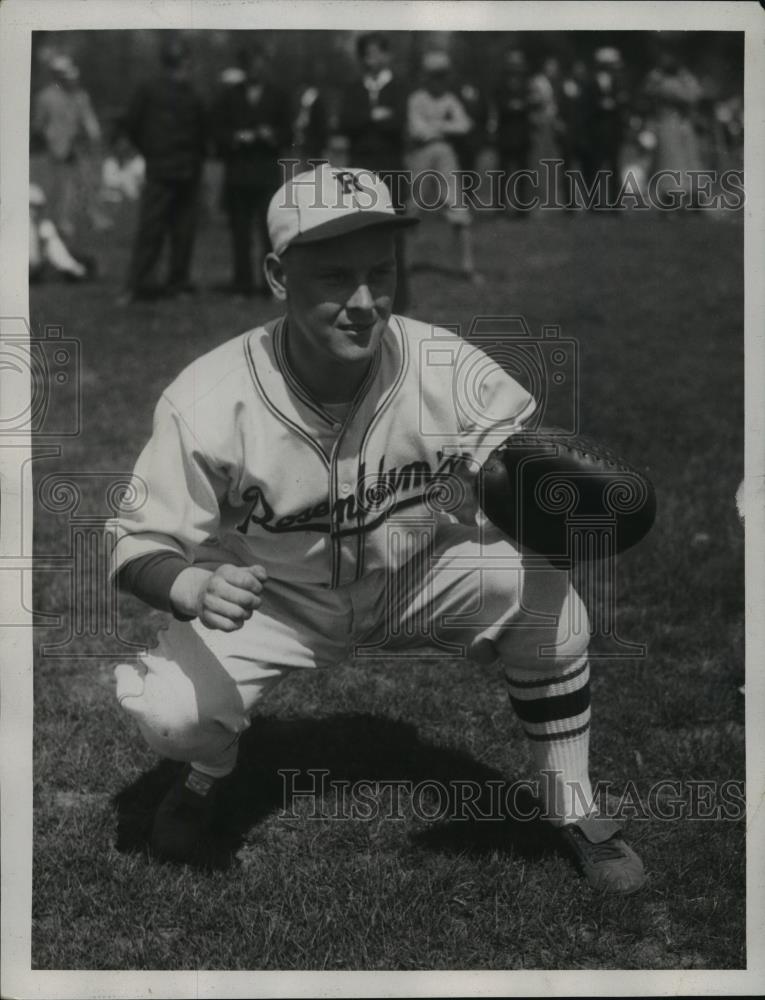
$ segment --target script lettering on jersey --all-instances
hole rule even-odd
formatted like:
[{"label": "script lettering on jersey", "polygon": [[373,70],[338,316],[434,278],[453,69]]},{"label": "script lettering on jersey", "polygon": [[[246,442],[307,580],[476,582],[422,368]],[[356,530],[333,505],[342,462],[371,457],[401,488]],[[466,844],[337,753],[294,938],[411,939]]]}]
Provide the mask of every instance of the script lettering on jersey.
[{"label": "script lettering on jersey", "polygon": [[381,457],[377,470],[371,473],[367,472],[365,463],[361,462],[355,489],[346,496],[338,497],[331,503],[329,498],[295,511],[282,514],[274,509],[261,485],[253,485],[244,491],[243,500],[250,505],[246,518],[236,527],[239,532],[247,535],[252,525],[273,533],[305,531],[315,531],[340,536],[371,531],[396,511],[425,502],[434,485],[448,482],[467,455],[453,455],[443,456],[439,453],[437,467],[433,468],[428,460],[421,460],[385,469],[385,456]]}]

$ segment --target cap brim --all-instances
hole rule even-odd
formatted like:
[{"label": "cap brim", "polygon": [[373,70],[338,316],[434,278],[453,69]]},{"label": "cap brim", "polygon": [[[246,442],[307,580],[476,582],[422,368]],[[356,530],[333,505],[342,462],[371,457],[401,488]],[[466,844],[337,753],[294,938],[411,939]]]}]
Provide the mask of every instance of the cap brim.
[{"label": "cap brim", "polygon": [[320,242],[338,237],[367,228],[387,226],[393,228],[406,228],[419,223],[419,219],[412,216],[371,211],[366,211],[345,215],[328,221],[300,234],[291,240],[285,249],[297,245],[302,245]]}]

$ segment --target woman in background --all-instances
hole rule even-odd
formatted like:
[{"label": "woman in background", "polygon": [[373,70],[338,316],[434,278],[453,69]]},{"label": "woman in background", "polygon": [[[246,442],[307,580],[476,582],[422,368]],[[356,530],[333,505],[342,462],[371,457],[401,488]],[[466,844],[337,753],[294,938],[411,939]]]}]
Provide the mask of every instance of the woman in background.
[{"label": "woman in background", "polygon": [[694,123],[697,106],[703,95],[702,87],[697,79],[680,61],[677,55],[669,49],[660,54],[659,64],[649,73],[644,86],[645,95],[653,108],[653,129],[657,140],[654,167],[655,171],[669,170],[679,172],[679,178],[663,178],[656,192],[669,206],[672,200],[669,190],[682,192],[685,196],[684,204],[688,207],[693,196],[692,178],[689,172],[702,169],[699,145]]}]

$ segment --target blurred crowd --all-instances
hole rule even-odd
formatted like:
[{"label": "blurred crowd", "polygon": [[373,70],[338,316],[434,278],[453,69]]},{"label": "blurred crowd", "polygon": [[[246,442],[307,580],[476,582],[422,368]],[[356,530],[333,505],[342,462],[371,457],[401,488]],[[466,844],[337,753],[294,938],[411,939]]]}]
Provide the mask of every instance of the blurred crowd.
[{"label": "blurred crowd", "polygon": [[[539,185],[555,180],[537,169],[545,162],[560,160],[565,181],[576,173],[587,186],[605,171],[607,204],[612,205],[627,174],[641,190],[657,170],[676,170],[681,188],[690,186],[693,170],[723,171],[740,165],[743,140],[743,99],[718,99],[705,87],[671,47],[664,48],[656,65],[637,81],[616,47],[603,46],[566,64],[553,55],[531,63],[521,46],[508,47],[491,88],[460,76],[448,51],[439,48],[423,53],[417,82],[396,68],[387,36],[373,32],[357,39],[358,72],[338,96],[310,83],[290,93],[280,85],[278,70],[259,47],[241,51],[220,74],[215,93],[203,93],[195,80],[192,54],[183,35],[171,35],[160,44],[158,71],[127,96],[122,114],[103,125],[71,56],[50,51],[45,54],[46,81],[33,99],[31,134],[40,168],[30,191],[30,275],[37,280],[58,273],[71,280],[84,280],[96,273],[96,262],[87,251],[88,232],[109,229],[118,205],[135,203],[135,235],[122,301],[193,294],[191,263],[200,217],[212,213],[225,220],[230,233],[231,271],[225,290],[242,297],[265,293],[260,262],[268,247],[266,213],[269,200],[286,176],[319,159],[377,170],[387,181],[397,210],[440,209],[451,230],[457,271],[478,284],[470,228],[475,209],[457,190],[460,172],[474,172],[473,189],[483,187],[489,169],[517,178],[517,183],[497,185],[495,210],[514,220],[528,218],[531,189],[550,205]],[[407,302],[407,270],[403,244],[399,248],[399,309]],[[217,188],[211,199],[207,182],[210,162],[216,165]],[[169,258],[164,282],[157,278],[158,265],[165,248]],[[576,206],[572,184],[562,192],[564,206]],[[426,178],[433,190],[414,188],[418,177]]]}]

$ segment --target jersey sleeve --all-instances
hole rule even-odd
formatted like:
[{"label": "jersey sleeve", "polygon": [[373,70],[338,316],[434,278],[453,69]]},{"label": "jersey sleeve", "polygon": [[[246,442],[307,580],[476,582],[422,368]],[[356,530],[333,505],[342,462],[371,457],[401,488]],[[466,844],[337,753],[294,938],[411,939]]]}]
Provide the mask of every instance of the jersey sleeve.
[{"label": "jersey sleeve", "polygon": [[163,552],[176,554],[192,562],[197,547],[218,534],[220,519],[220,504],[230,486],[227,474],[211,462],[193,430],[167,397],[163,395],[155,410],[152,436],[142,452],[134,469],[131,494],[118,519],[110,524],[113,546],[110,573],[112,577],[131,561],[141,556]]},{"label": "jersey sleeve", "polygon": [[[470,525],[483,517],[479,509],[475,488],[476,476],[493,449],[522,428],[535,412],[537,405],[532,395],[485,352],[471,343],[444,336],[444,357],[450,361],[430,361],[428,371],[440,372],[440,407],[444,428],[451,427],[439,451],[441,459],[457,459],[444,474],[457,480],[453,486],[455,498],[462,496],[462,502],[450,511],[452,518]],[[446,347],[459,343],[453,352]]]},{"label": "jersey sleeve", "polygon": [[459,353],[454,384],[454,402],[459,429],[459,452],[470,455],[478,463],[483,463],[493,448],[517,431],[533,416],[537,405],[532,395],[484,352],[465,342]]},{"label": "jersey sleeve", "polygon": [[145,603],[158,610],[171,613],[180,620],[191,620],[188,616],[182,615],[175,610],[170,599],[170,593],[176,578],[189,566],[189,562],[177,553],[160,551],[135,558],[122,567],[115,578],[119,589],[131,593]]}]

